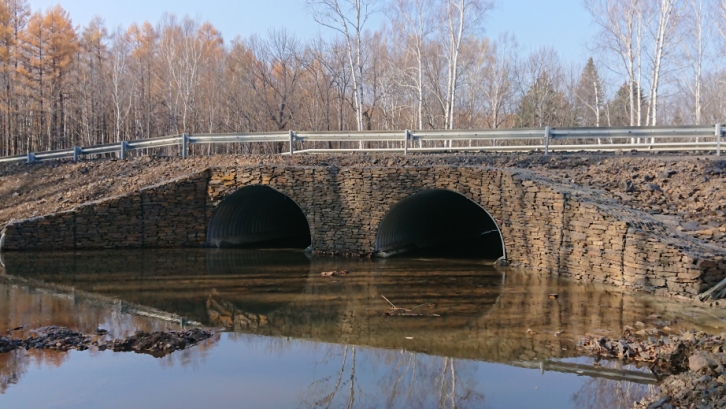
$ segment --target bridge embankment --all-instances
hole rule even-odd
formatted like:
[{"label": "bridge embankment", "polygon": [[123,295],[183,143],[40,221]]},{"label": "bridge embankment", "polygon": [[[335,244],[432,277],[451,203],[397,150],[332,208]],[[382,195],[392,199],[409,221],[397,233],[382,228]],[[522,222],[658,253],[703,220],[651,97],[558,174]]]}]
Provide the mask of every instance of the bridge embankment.
[{"label": "bridge embankment", "polygon": [[483,166],[532,170],[580,187],[598,189],[624,207],[644,211],[679,230],[704,241],[726,246],[726,161],[715,158],[654,154],[622,155],[577,153],[545,156],[534,154],[510,154],[384,155],[296,155],[292,157],[273,155],[194,157],[184,160],[176,158],[134,157],[123,161],[109,160],[93,160],[76,163],[46,162],[32,164],[0,165],[0,229],[10,221],[60,212],[94,201],[122,195],[214,166],[223,167],[265,164],[271,165],[300,166],[336,165],[341,168],[362,166],[395,167],[422,166]]},{"label": "bridge embankment", "polygon": [[233,193],[250,186],[267,186],[291,199],[298,205],[308,222],[313,250],[322,254],[370,255],[375,251],[378,228],[387,212],[403,199],[429,189],[440,189],[460,194],[486,210],[498,227],[507,257],[512,263],[550,273],[573,276],[578,279],[667,294],[693,296],[713,285],[726,275],[724,248],[686,234],[645,212],[626,206],[606,191],[590,189],[532,170],[490,167],[464,163],[458,165],[440,164],[390,166],[385,162],[396,158],[375,159],[383,162],[343,167],[326,163],[318,157],[316,166],[292,165],[255,165],[233,162],[203,169],[187,168],[187,174],[167,181],[87,203],[60,212],[6,223],[4,250],[45,250],[111,248],[156,248],[206,245],[209,222],[219,205]]}]

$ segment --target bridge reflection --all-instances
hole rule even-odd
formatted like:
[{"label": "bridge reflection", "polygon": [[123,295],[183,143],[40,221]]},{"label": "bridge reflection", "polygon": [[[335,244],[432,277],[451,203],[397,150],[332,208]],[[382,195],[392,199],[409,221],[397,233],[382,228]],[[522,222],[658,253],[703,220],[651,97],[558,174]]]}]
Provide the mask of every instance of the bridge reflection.
[{"label": "bridge reflection", "polygon": [[[76,305],[90,304],[94,315],[69,310],[53,318],[56,324],[74,326],[74,321],[86,322],[89,328],[99,322],[104,311],[116,311],[137,316],[140,321],[166,320],[174,325],[193,322],[211,326],[222,326],[235,332],[389,349],[399,349],[433,355],[530,367],[549,360],[558,362],[542,364],[544,369],[651,384],[656,378],[638,371],[587,369],[559,361],[577,356],[574,339],[590,331],[617,334],[622,328],[655,313],[668,320],[680,315],[679,304],[653,297],[623,294],[561,280],[510,271],[506,274],[478,261],[417,259],[363,260],[309,259],[300,251],[228,250],[130,251],[38,254],[12,253],[6,255],[3,282],[50,294],[59,299],[70,299]],[[390,307],[382,295],[399,307],[410,308],[423,304],[435,304],[417,309],[421,316],[387,316]],[[5,328],[29,323],[9,320],[11,306],[0,312],[0,325]],[[347,269],[351,274],[344,277],[320,277],[320,271]],[[559,293],[558,299],[548,298],[549,293]]]}]

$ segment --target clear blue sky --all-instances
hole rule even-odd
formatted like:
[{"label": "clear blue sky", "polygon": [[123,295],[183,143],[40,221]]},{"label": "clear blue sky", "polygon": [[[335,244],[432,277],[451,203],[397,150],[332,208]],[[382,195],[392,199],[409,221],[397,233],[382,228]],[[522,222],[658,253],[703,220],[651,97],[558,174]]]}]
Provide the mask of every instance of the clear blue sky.
[{"label": "clear blue sky", "polygon": [[[247,37],[255,33],[263,34],[270,28],[286,28],[304,39],[313,37],[320,29],[305,10],[305,0],[102,0],[29,0],[33,11],[45,9],[58,3],[68,11],[75,25],[85,25],[96,15],[102,16],[110,29],[147,20],[155,24],[166,10],[179,15],[188,15],[209,21],[221,31],[226,41],[232,40],[237,36]],[[586,44],[595,33],[590,17],[582,5],[582,0],[497,0],[496,8],[489,14],[485,35],[493,37],[504,31],[514,33],[521,47],[526,50],[544,46],[553,46],[565,60],[583,64],[589,55]]]}]

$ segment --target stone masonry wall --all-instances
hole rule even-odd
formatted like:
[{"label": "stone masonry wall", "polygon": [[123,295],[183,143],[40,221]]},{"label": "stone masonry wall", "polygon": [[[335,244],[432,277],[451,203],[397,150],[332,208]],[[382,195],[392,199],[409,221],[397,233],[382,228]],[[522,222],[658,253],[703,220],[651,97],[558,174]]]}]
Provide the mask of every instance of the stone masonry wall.
[{"label": "stone masonry wall", "polygon": [[48,250],[162,247],[200,246],[204,244],[206,227],[205,196],[208,179],[208,171],[155,186],[129,195],[86,204],[69,211],[10,223],[4,228],[5,242],[2,250]]},{"label": "stone masonry wall", "polygon": [[118,248],[202,246],[205,242],[207,225],[218,204],[229,194],[245,186],[267,185],[285,194],[298,203],[310,224],[313,248],[317,254],[369,255],[374,251],[378,226],[390,208],[403,199],[424,189],[441,188],[460,193],[485,208],[500,226],[508,260],[513,263],[545,272],[572,276],[580,280],[593,281],[663,293],[694,296],[726,276],[726,263],[722,249],[677,232],[645,213],[624,208],[599,192],[555,182],[538,174],[524,170],[442,166],[393,168],[381,167],[321,167],[245,166],[215,168],[120,197],[81,206],[68,212],[9,223],[4,230],[6,250],[45,250],[83,248]]}]

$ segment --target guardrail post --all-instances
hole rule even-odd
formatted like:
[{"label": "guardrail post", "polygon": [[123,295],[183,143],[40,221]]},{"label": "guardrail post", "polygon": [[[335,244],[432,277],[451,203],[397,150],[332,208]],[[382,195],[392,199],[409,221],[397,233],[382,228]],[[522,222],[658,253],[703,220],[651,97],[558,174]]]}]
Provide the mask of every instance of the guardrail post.
[{"label": "guardrail post", "polygon": [[294,153],[294,131],[290,130],[289,133],[289,151],[290,155],[293,155]]},{"label": "guardrail post", "polygon": [[35,157],[34,153],[28,152],[27,157],[27,163],[31,163],[35,162]]},{"label": "guardrail post", "polygon": [[405,131],[404,148],[404,155],[407,155],[408,153],[408,147],[411,134],[409,129]]},{"label": "guardrail post", "polygon": [[186,159],[188,156],[188,134],[184,133],[182,136],[182,157]]},{"label": "guardrail post", "polygon": [[721,141],[723,136],[722,135],[722,124],[716,124],[715,127],[715,134],[717,142],[717,149],[716,156],[720,156],[721,154]]},{"label": "guardrail post", "polygon": [[544,154],[547,155],[549,154],[549,150],[550,136],[551,130],[550,126],[546,126],[545,129],[545,136],[544,134],[545,142],[545,150]]},{"label": "guardrail post", "polygon": [[76,163],[77,163],[79,159],[79,155],[81,154],[81,148],[77,146],[74,146],[73,151],[73,162]]},{"label": "guardrail post", "polygon": [[127,142],[125,141],[120,142],[119,158],[123,160],[126,159]]}]

